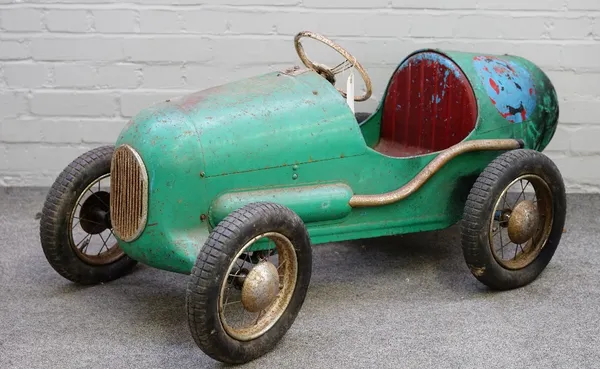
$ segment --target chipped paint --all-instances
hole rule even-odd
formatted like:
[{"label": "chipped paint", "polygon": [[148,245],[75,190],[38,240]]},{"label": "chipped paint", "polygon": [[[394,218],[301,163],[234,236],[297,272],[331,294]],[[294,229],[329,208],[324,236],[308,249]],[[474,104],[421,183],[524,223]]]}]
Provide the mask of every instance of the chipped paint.
[{"label": "chipped paint", "polygon": [[[411,62],[417,64],[421,62],[424,62],[426,66],[430,66],[434,65],[441,66],[445,68],[445,81],[447,81],[447,78],[451,72],[457,79],[463,78],[462,73],[455,63],[449,58],[442,54],[429,51],[418,53],[411,57]],[[408,63],[403,63],[399,69],[402,70],[410,65]]]},{"label": "chipped paint", "polygon": [[528,120],[531,116],[536,106],[536,93],[534,80],[529,72],[522,66],[512,61],[504,60],[494,56],[476,56],[473,60],[473,64],[484,87],[492,103],[503,117],[510,122],[515,123],[521,123]]}]

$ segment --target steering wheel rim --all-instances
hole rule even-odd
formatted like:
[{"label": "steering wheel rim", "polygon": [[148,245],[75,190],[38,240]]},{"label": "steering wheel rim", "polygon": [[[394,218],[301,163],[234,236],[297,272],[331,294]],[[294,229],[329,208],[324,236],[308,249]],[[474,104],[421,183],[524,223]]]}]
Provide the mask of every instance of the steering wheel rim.
[{"label": "steering wheel rim", "polygon": [[[353,100],[358,102],[367,100],[372,94],[372,83],[370,78],[364,68],[356,59],[353,55],[336,43],[329,39],[319,34],[309,31],[302,31],[297,34],[294,39],[294,43],[296,51],[303,64],[308,68],[313,70],[321,75],[333,84],[335,83],[335,75],[340,73],[353,66],[358,70],[364,82],[367,90],[365,94],[361,96],[355,96]],[[332,48],[345,58],[346,60],[334,68],[330,68],[322,64],[312,62],[307,56],[300,41],[300,39],[304,37],[311,38],[321,42]],[[349,63],[349,67],[338,71],[336,69],[347,63]],[[336,87],[343,97],[347,97],[347,93]]]}]

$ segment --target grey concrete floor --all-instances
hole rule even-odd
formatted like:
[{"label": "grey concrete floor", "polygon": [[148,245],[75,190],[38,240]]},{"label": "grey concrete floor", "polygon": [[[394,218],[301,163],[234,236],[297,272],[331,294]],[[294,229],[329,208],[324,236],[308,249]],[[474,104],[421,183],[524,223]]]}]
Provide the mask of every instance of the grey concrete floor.
[{"label": "grey concrete floor", "polygon": [[[295,323],[274,351],[245,367],[254,368],[598,368],[600,356],[600,245],[598,241],[600,196],[570,195],[566,232],[553,260],[537,281],[524,288],[507,292],[491,292],[472,277],[462,258],[457,227],[439,232],[315,246],[313,276],[306,301]],[[140,266],[129,276],[108,284],[86,287],[74,285],[56,274],[47,263],[40,248],[36,215],[41,209],[45,194],[43,190],[0,190],[0,368],[220,368],[225,366],[206,357],[195,345],[188,331],[184,304],[187,276]]]}]

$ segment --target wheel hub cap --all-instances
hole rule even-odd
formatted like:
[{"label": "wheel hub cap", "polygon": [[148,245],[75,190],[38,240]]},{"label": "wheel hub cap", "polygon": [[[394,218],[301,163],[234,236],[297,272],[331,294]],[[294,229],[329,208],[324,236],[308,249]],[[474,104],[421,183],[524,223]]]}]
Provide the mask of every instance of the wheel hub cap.
[{"label": "wheel hub cap", "polygon": [[269,262],[262,262],[254,267],[246,277],[243,284],[241,300],[245,309],[251,312],[258,312],[263,310],[269,306],[275,299],[279,291],[279,275],[276,266]]},{"label": "wheel hub cap", "polygon": [[539,213],[536,205],[530,200],[521,201],[512,211],[508,223],[508,234],[511,241],[517,244],[522,244],[531,238],[536,230],[539,223]]}]

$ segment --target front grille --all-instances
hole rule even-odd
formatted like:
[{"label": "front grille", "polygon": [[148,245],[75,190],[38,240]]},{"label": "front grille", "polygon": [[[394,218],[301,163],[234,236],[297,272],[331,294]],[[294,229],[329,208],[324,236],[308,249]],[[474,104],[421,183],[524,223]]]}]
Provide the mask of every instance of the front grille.
[{"label": "front grille", "polygon": [[111,220],[114,233],[122,240],[128,242],[135,240],[141,233],[145,226],[147,218],[148,180],[146,169],[140,155],[131,147],[127,145],[122,145],[117,148],[113,155],[111,166],[111,185],[110,208]]}]

